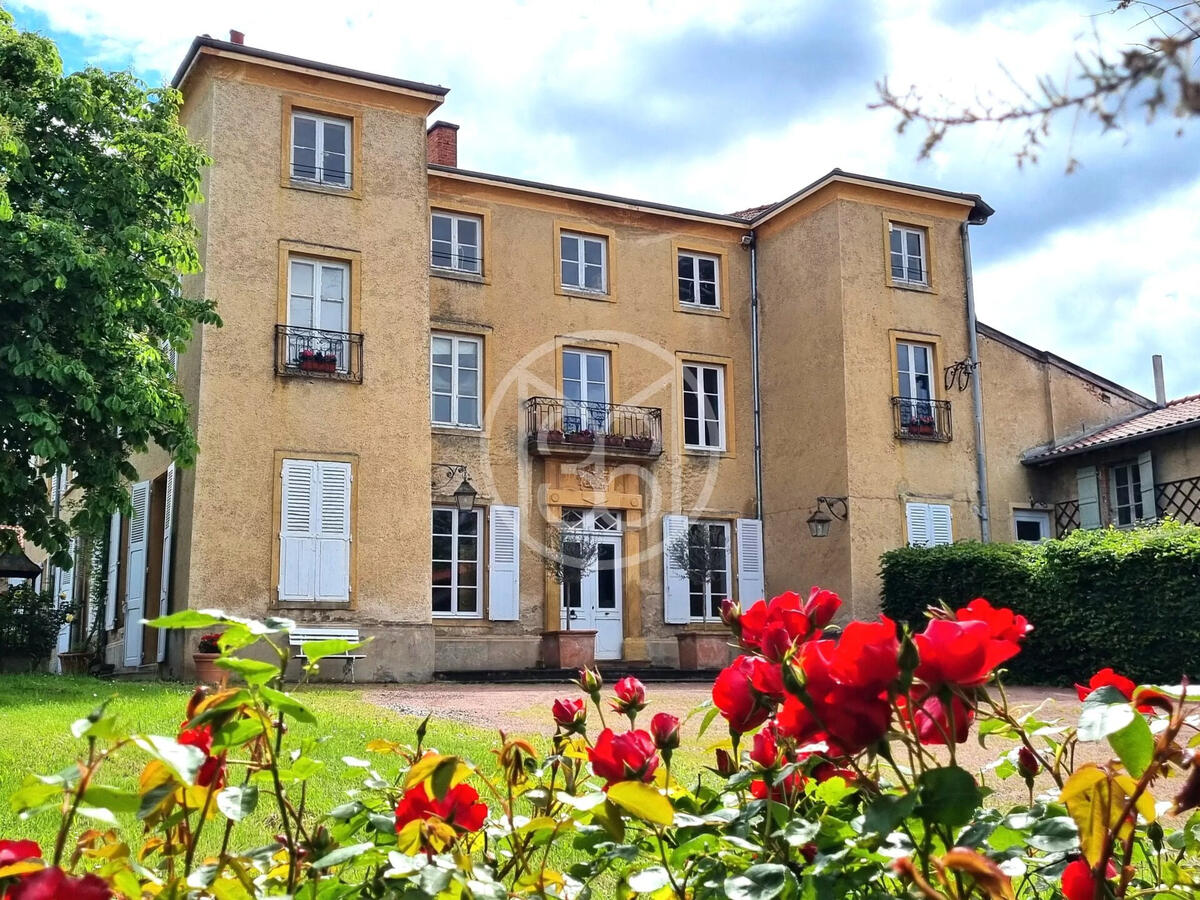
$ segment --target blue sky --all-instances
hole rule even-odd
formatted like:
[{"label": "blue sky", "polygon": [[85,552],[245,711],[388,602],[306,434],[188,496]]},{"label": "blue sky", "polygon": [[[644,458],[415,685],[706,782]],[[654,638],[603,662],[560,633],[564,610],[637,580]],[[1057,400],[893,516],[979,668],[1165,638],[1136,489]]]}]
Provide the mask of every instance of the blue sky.
[{"label": "blue sky", "polygon": [[[1164,353],[1169,396],[1200,392],[1200,215],[1200,129],[1166,118],[1145,126],[1135,112],[1129,132],[1103,135],[1091,122],[1058,122],[1037,166],[1018,169],[1013,159],[1021,132],[988,127],[953,133],[927,162],[916,160],[920,134],[897,135],[892,113],[869,109],[879,78],[962,100],[988,95],[1013,96],[1006,70],[1024,85],[1043,72],[1064,75],[1076,43],[1121,45],[1142,35],[1134,18],[1094,14],[1109,7],[1104,0],[843,0],[839,3],[735,0],[613,0],[603,5],[538,0],[510,3],[461,0],[450,16],[441,4],[385,4],[343,0],[336,15],[311,15],[307,5],[288,2],[165,4],[143,0],[9,0],[18,24],[56,39],[68,67],[130,68],[150,83],[168,80],[194,34],[241,29],[251,45],[449,86],[452,94],[437,116],[459,123],[461,166],[723,212],[779,199],[833,167],[982,194],[998,211],[990,223],[972,233],[980,319],[1151,396],[1150,355]],[[1063,174],[1071,154],[1083,162],[1076,175]]]}]

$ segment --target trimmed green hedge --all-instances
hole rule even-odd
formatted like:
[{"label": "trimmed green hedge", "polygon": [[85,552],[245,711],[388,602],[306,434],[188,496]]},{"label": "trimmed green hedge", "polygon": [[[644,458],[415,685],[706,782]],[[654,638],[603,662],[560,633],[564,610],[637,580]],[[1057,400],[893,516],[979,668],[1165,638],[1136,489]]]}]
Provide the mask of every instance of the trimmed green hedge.
[{"label": "trimmed green hedge", "polygon": [[1010,679],[1020,683],[1065,684],[1084,680],[1106,665],[1139,682],[1177,683],[1182,675],[1200,675],[1200,527],[1169,522],[1156,527],[1128,530],[1109,529],[1074,532],[1066,538],[1037,545],[962,543],[930,548],[901,548],[882,556],[883,611],[892,618],[922,629],[926,606],[941,603],[956,609],[981,596],[1025,615],[1035,625],[1022,654],[1010,663]]}]

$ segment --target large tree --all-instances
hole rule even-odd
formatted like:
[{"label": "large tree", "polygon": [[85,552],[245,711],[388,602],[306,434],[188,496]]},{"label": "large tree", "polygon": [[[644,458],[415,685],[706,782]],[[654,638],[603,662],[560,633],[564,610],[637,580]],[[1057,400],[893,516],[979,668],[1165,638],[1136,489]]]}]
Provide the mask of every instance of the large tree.
[{"label": "large tree", "polygon": [[[190,206],[200,200],[201,169],[209,161],[178,123],[180,96],[170,89],[150,89],[128,73],[107,73],[95,68],[65,75],[55,44],[41,36],[16,30],[11,16],[0,8],[0,524],[14,526],[67,566],[68,527],[54,512],[46,481],[64,465],[73,471],[68,501],[76,530],[100,534],[110,513],[128,505],[127,481],[137,476],[129,457],[156,442],[181,465],[192,464],[197,450],[186,404],[176,384],[168,348],[181,349],[191,337],[193,322],[219,324],[213,303],[183,296],[179,277],[200,267]],[[0,528],[0,553],[11,548],[13,531]]]}]

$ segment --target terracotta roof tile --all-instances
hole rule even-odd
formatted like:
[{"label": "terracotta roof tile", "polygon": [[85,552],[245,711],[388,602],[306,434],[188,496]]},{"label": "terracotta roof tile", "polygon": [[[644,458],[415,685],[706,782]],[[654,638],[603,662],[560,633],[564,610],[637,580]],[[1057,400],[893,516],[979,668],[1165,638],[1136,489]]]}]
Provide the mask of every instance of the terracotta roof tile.
[{"label": "terracotta roof tile", "polygon": [[748,221],[752,221],[765,211],[776,205],[776,203],[772,202],[753,207],[732,212],[727,215]]},{"label": "terracotta roof tile", "polygon": [[1162,431],[1194,426],[1200,427],[1200,393],[1170,401],[1164,406],[1134,416],[1125,420],[1104,427],[1088,435],[1026,457],[1026,462],[1041,462],[1064,456],[1072,455],[1106,445],[1125,442],[1139,437],[1151,435]]}]

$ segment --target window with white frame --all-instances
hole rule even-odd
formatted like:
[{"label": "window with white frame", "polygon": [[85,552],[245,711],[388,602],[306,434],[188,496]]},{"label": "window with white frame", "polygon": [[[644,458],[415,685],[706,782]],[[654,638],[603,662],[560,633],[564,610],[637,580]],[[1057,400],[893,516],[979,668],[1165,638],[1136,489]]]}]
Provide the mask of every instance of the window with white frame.
[{"label": "window with white frame", "polygon": [[313,113],[296,111],[292,115],[291,142],[291,176],[294,180],[344,188],[351,187],[351,143],[352,123],[348,119],[325,116]]},{"label": "window with white frame", "polygon": [[906,506],[906,520],[908,536],[908,544],[912,546],[933,546],[952,543],[952,513],[949,505],[914,502],[908,502]]},{"label": "window with white frame", "polygon": [[436,425],[470,428],[480,428],[480,394],[482,351],[482,340],[477,337],[436,333],[431,336],[431,421]]},{"label": "window with white frame", "polygon": [[1129,526],[1147,518],[1143,500],[1143,490],[1140,468],[1137,461],[1131,460],[1110,467],[1113,520],[1118,526]]},{"label": "window with white frame", "polygon": [[588,430],[602,434],[608,432],[610,393],[610,358],[607,352],[586,350],[575,348],[565,348],[562,353],[563,419],[563,429],[567,433]]},{"label": "window with white frame", "polygon": [[720,621],[720,601],[730,596],[731,557],[730,548],[730,527],[728,522],[690,521],[688,528],[689,584],[690,612],[691,618],[696,621]]},{"label": "window with white frame", "polygon": [[432,613],[437,616],[482,617],[482,606],[480,587],[482,511],[478,508],[461,511],[453,507],[432,507]]},{"label": "window with white frame", "polygon": [[726,445],[724,414],[725,371],[723,366],[686,363],[682,365],[684,442],[687,448],[710,450],[724,450]]},{"label": "window with white frame", "polygon": [[923,228],[894,224],[890,224],[890,260],[892,279],[895,282],[924,286],[928,286],[927,255],[926,251],[927,233]]},{"label": "window with white frame", "polygon": [[481,241],[482,223],[479,217],[436,211],[431,214],[431,264],[434,268],[451,270],[468,274],[482,274],[482,246]]},{"label": "window with white frame", "polygon": [[1050,538],[1050,515],[1048,511],[1030,509],[1013,511],[1014,529],[1015,540],[1022,542],[1040,543]]},{"label": "window with white frame", "polygon": [[677,270],[679,301],[682,306],[705,309],[720,309],[720,300],[718,283],[719,269],[719,259],[715,256],[680,250],[677,261]]},{"label": "window with white frame", "polygon": [[566,288],[601,293],[607,292],[608,281],[606,268],[607,262],[607,241],[604,237],[567,232],[561,232],[560,237],[560,261],[561,285]]},{"label": "window with white frame", "polygon": [[338,371],[346,371],[349,364],[349,342],[345,336],[349,331],[350,305],[349,299],[350,273],[349,263],[296,256],[289,257],[287,324],[290,332],[287,343],[288,365],[297,365],[306,352],[330,353],[335,357]]}]

